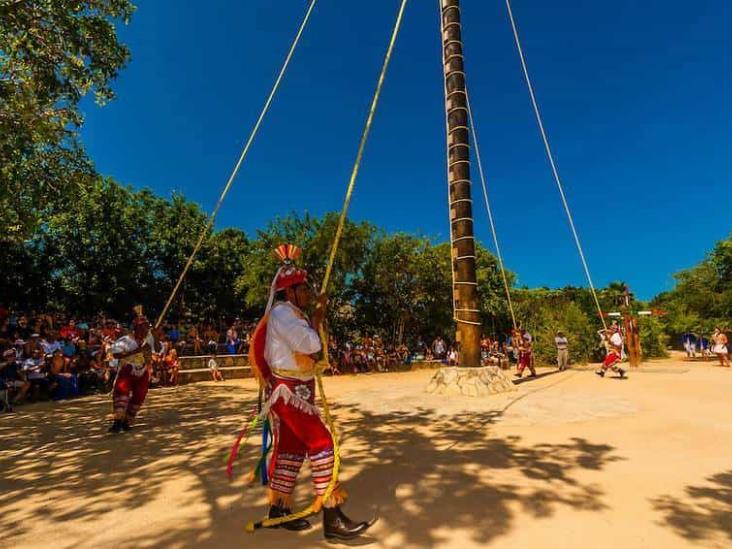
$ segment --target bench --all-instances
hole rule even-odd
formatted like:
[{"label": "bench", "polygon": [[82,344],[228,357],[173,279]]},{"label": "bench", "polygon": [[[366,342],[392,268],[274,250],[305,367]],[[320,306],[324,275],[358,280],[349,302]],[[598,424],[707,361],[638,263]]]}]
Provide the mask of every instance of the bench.
[{"label": "bench", "polygon": [[[180,383],[187,383],[209,379],[210,373],[208,366],[208,361],[212,355],[200,355],[196,356],[183,356],[179,358],[180,367],[179,372]],[[252,377],[251,367],[248,362],[248,355],[231,355],[225,354],[216,356],[219,369],[222,373],[228,372],[227,378],[241,378]]]}]

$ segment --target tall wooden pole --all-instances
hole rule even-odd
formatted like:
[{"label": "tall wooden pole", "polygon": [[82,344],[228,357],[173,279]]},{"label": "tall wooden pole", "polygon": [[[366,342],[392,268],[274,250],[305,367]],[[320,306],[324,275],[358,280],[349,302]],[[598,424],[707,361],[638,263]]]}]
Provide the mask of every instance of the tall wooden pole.
[{"label": "tall wooden pole", "polygon": [[457,324],[456,340],[460,343],[460,366],[480,366],[480,341],[481,331],[477,285],[471,190],[470,168],[469,129],[461,31],[459,0],[441,0],[443,64],[446,94],[448,166],[448,178],[450,203],[449,207],[451,228],[451,262],[454,283],[453,294]]}]

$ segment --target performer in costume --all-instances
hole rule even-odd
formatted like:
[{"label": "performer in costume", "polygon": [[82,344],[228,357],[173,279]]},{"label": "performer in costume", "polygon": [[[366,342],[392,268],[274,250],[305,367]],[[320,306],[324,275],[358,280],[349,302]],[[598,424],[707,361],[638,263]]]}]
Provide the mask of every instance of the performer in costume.
[{"label": "performer in costume", "polygon": [[612,324],[608,330],[602,330],[599,332],[602,338],[606,348],[606,356],[602,363],[600,369],[596,371],[596,374],[603,378],[608,369],[611,369],[619,374],[620,377],[624,377],[625,373],[624,369],[618,366],[622,359],[623,345],[623,338],[617,324]]},{"label": "performer in costume", "polygon": [[[325,313],[325,301],[320,299],[311,322],[303,311],[308,306],[312,296],[305,271],[294,266],[293,262],[300,254],[300,249],[291,245],[281,245],[274,251],[284,264],[278,271],[272,283],[267,308],[253,335],[250,353],[255,372],[265,392],[266,400],[262,409],[262,417],[269,415],[274,440],[271,459],[267,467],[269,482],[269,519],[290,515],[293,504],[293,494],[298,474],[305,459],[309,459],[314,490],[322,505],[324,534],[327,539],[349,540],[358,537],[370,527],[370,523],[352,521],[341,511],[341,504],[345,502],[347,492],[337,483],[327,500],[322,500],[331,481],[335,456],[332,435],[321,418],[315,404],[314,355],[322,350],[318,330]],[[306,519],[301,518],[280,524],[283,528],[294,531],[308,529],[311,525]]]},{"label": "performer in costume", "polygon": [[532,341],[532,336],[525,330],[519,328],[512,333],[515,341],[514,345],[518,345],[519,355],[519,359],[518,370],[515,376],[521,378],[523,374],[524,369],[528,367],[531,373],[531,377],[536,377],[537,375],[533,362]]},{"label": "performer in costume", "polygon": [[155,345],[155,341],[151,332],[149,320],[142,314],[142,307],[138,305],[135,309],[136,316],[133,321],[131,333],[116,340],[111,346],[109,351],[114,359],[118,361],[118,373],[113,389],[113,402],[114,420],[108,432],[117,433],[130,429],[139,410],[144,402],[148,390],[150,378],[150,366]]}]

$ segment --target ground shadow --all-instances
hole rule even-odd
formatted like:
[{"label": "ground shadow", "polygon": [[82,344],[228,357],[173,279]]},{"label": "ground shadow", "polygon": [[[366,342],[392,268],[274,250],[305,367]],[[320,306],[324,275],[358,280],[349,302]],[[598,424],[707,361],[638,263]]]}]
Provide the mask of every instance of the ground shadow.
[{"label": "ground shadow", "polygon": [[679,535],[689,540],[696,541],[725,537],[732,546],[732,470],[707,477],[705,485],[697,486],[686,486],[685,495],[681,497],[666,495],[656,498],[652,502],[655,509],[664,514],[663,524],[671,528]]},{"label": "ground shadow", "polygon": [[514,377],[513,382],[515,385],[519,385],[523,383],[526,383],[539,380],[546,377],[564,373],[566,372],[558,369],[555,369],[547,371],[543,371],[535,376],[530,376],[518,378]]},{"label": "ground shadow", "polygon": [[[196,479],[194,496],[204,507],[200,521],[181,520],[165,531],[131,528],[117,547],[164,546],[226,547],[248,542],[243,527],[247,519],[260,517],[265,507],[262,487],[243,487],[243,475],[256,453],[253,440],[244,451],[244,464],[237,465],[237,480],[230,484],[223,472],[223,461],[234,436],[256,399],[256,391],[228,383],[195,385],[152,392],[138,429],[123,436],[108,436],[104,419],[110,403],[102,398],[81,399],[61,405],[24,409],[20,414],[0,420],[0,447],[1,492],[7,496],[0,501],[0,530],[15,536],[27,534],[40,514],[47,526],[74,521],[92,522],[118,509],[131,510],[161,496],[161,484],[179,474]],[[456,417],[437,416],[427,409],[379,414],[336,404],[334,411],[342,431],[344,462],[352,499],[347,508],[356,516],[365,517],[378,507],[382,532],[398,532],[400,547],[433,547],[446,540],[452,529],[463,529],[475,543],[486,543],[511,531],[520,517],[549,518],[562,506],[594,512],[607,508],[600,487],[577,479],[579,470],[599,471],[618,458],[612,446],[575,437],[559,444],[526,444],[518,436],[496,437],[490,428],[503,412],[466,413]],[[278,530],[257,532],[254,539],[271,547],[320,544],[320,528],[296,535]],[[55,501],[81,496],[84,504],[71,506],[50,504],[31,509],[22,506],[23,499],[50,497]],[[58,539],[57,547],[95,546],[93,539]],[[300,499],[309,497],[310,489],[303,474]]]}]

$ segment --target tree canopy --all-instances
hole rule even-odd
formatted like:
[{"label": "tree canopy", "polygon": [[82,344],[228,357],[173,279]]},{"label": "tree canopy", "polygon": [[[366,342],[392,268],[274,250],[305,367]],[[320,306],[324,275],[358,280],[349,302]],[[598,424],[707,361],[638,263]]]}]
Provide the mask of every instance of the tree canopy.
[{"label": "tree canopy", "polygon": [[114,97],[111,83],[131,57],[128,48],[119,42],[115,24],[128,22],[134,10],[133,4],[127,0],[5,0],[0,3],[0,223],[7,228],[7,236],[19,239],[31,236],[51,203],[73,197],[94,179],[95,171],[78,138],[78,128],[84,123],[78,103],[86,95],[92,92],[98,103],[103,104]]}]

